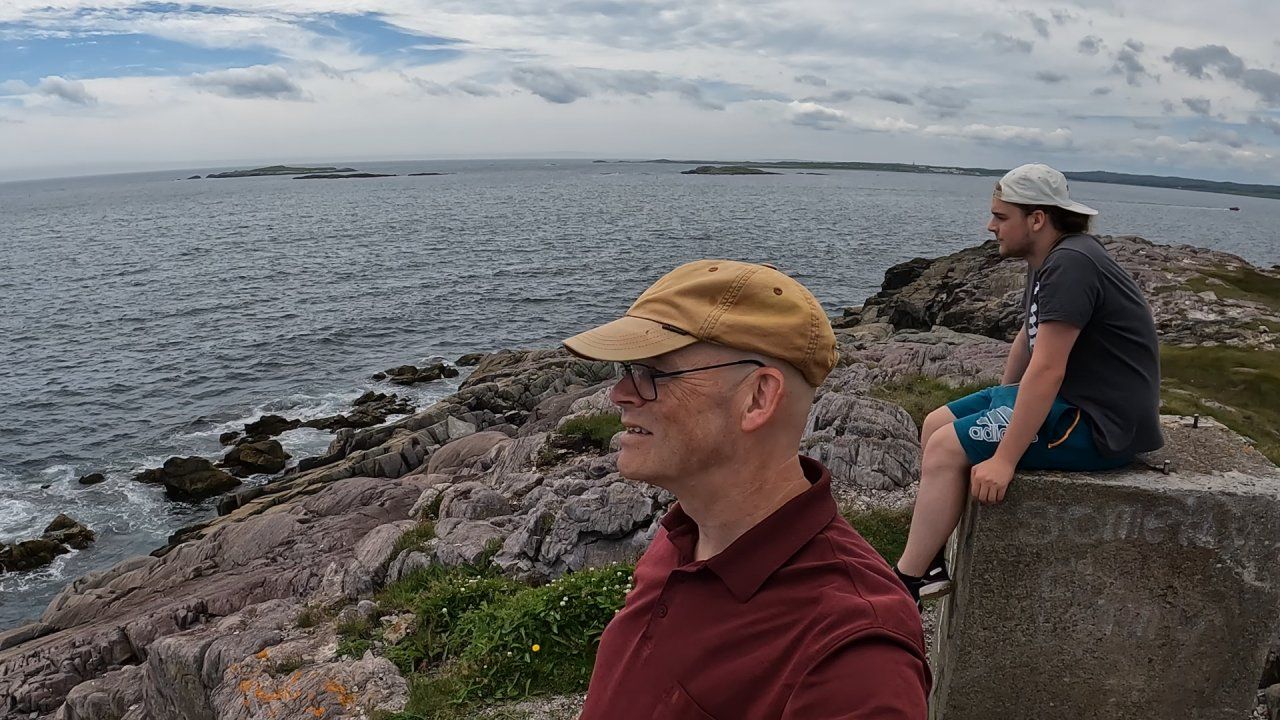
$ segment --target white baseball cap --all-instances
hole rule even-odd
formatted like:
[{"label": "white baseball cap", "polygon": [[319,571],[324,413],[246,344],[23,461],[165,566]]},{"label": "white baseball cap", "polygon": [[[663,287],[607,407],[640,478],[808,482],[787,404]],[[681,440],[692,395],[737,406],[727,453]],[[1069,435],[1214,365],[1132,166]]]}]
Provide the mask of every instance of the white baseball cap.
[{"label": "white baseball cap", "polygon": [[1047,165],[1038,163],[1022,165],[1008,172],[997,184],[993,197],[1013,204],[1057,206],[1075,213],[1092,216],[1098,214],[1097,210],[1070,199],[1066,178],[1061,172]]}]

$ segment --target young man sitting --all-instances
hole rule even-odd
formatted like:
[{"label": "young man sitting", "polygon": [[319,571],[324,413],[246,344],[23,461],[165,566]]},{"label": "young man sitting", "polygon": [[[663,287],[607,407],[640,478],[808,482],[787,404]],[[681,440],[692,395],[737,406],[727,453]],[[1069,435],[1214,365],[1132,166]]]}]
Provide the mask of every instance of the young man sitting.
[{"label": "young man sitting", "polygon": [[1071,200],[1064,175],[1044,164],[1026,164],[1007,173],[995,187],[988,230],[995,234],[1001,256],[1027,260],[1026,319],[1011,348],[1001,383],[951,403],[928,414],[921,432],[921,478],[908,543],[895,571],[917,601],[949,592],[951,583],[942,556],[946,541],[958,524],[968,493],[983,504],[1001,503],[1017,469],[1106,470],[1126,465],[1138,453],[1158,449],[1163,443],[1158,420],[1160,370],[1158,341],[1151,311],[1135,281],[1088,231],[1095,210]]}]

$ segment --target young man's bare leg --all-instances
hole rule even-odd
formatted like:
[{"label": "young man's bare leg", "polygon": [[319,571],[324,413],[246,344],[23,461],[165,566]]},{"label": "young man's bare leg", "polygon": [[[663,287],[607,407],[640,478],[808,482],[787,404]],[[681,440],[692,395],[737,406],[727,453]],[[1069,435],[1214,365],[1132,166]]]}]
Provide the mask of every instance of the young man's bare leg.
[{"label": "young man's bare leg", "polygon": [[923,575],[958,523],[968,494],[970,462],[958,439],[953,425],[944,425],[933,430],[926,444],[921,462],[921,478],[906,547],[897,567],[904,574],[917,577]]},{"label": "young man's bare leg", "polygon": [[922,453],[927,446],[929,439],[938,428],[951,424],[957,419],[950,409],[945,405],[936,409],[927,415],[924,420],[922,425],[920,441],[920,446]]}]

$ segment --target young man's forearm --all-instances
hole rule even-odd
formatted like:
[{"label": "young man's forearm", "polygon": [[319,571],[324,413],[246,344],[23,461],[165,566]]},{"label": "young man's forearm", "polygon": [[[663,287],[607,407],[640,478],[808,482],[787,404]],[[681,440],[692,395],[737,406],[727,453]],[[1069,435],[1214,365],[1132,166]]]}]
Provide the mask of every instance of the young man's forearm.
[{"label": "young man's forearm", "polygon": [[1004,437],[999,444],[995,457],[1010,465],[1015,466],[1035,438],[1037,433],[1047,416],[1060,389],[1064,374],[1058,369],[1031,365],[1022,375],[1011,420]]},{"label": "young man's forearm", "polygon": [[1012,343],[1001,380],[1002,385],[1009,385],[1019,383],[1029,364],[1031,354],[1028,345],[1025,325]]}]

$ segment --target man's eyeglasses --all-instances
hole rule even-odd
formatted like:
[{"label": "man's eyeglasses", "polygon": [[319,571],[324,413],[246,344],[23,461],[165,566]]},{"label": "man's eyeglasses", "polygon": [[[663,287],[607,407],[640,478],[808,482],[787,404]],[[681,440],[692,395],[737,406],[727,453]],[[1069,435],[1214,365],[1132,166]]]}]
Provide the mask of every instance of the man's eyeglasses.
[{"label": "man's eyeglasses", "polygon": [[766,367],[766,363],[756,360],[747,359],[738,361],[724,363],[669,372],[661,372],[650,366],[638,363],[622,362],[618,364],[621,378],[629,378],[636,392],[640,398],[646,401],[655,401],[657,397],[657,380],[697,372],[740,365],[752,365],[758,367]]}]

